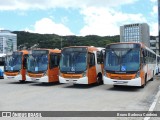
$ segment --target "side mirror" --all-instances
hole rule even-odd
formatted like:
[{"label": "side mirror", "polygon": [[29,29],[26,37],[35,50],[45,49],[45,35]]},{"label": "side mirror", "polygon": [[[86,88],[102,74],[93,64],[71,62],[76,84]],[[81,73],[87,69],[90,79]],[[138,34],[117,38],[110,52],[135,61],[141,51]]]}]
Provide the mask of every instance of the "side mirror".
[{"label": "side mirror", "polygon": [[148,56],[147,55],[146,51],[143,50],[142,52],[143,56],[144,57]]},{"label": "side mirror", "polygon": [[24,55],[23,64],[23,68],[26,69],[27,67],[27,61],[28,55],[26,55],[28,54]]},{"label": "side mirror", "polygon": [[95,58],[94,54],[90,54],[89,63],[89,67],[91,67],[95,65]]}]

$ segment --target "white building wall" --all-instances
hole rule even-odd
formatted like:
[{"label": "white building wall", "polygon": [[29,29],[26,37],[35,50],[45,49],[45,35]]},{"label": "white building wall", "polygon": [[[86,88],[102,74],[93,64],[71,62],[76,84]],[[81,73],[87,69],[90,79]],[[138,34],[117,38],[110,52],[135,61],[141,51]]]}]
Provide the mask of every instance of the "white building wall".
[{"label": "white building wall", "polygon": [[149,27],[147,23],[137,23],[133,24],[129,24],[122,26],[120,26],[120,42],[141,42],[145,44],[146,46],[150,47],[149,39],[150,41]]},{"label": "white building wall", "polygon": [[10,53],[17,50],[17,35],[10,32],[11,31],[5,30],[0,30],[0,45],[1,49],[0,47],[0,53],[4,53],[5,54]]}]

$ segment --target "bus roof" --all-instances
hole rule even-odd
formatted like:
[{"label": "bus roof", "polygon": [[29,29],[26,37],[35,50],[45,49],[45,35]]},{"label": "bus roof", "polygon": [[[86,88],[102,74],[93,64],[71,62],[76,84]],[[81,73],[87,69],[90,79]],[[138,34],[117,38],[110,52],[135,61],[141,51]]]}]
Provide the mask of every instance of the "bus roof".
[{"label": "bus roof", "polygon": [[0,53],[0,57],[5,57],[6,55],[7,54]]},{"label": "bus roof", "polygon": [[57,53],[61,53],[61,50],[57,49],[47,49],[44,48],[40,49],[34,49],[30,51],[37,50],[48,50],[50,52]]},{"label": "bus roof", "polygon": [[145,45],[144,43],[138,42],[119,42],[115,43],[112,43],[105,46],[120,44],[139,44],[141,48],[143,48],[155,54],[157,54],[155,52],[146,46]]},{"label": "bus roof", "polygon": [[24,54],[28,54],[29,53],[28,50],[23,50],[19,51],[15,51],[18,52],[22,52]]},{"label": "bus roof", "polygon": [[65,47],[62,49],[69,48],[83,48],[83,47],[88,49],[89,52],[98,51],[103,50],[101,49],[106,49],[101,47],[88,46],[68,46],[70,47]]}]

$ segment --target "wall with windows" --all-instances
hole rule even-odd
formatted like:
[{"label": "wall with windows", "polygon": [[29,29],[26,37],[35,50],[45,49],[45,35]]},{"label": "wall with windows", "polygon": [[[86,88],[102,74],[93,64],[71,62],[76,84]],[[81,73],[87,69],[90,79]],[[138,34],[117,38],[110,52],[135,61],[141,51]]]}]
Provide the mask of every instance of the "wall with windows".
[{"label": "wall with windows", "polygon": [[5,53],[3,54],[11,53],[12,53],[12,52],[17,50],[17,35],[10,32],[11,31],[5,30],[0,30],[0,53]]},{"label": "wall with windows", "polygon": [[150,49],[151,49],[157,54],[159,54],[159,38],[157,36],[156,40],[150,40]]},{"label": "wall with windows", "polygon": [[[158,27],[159,33],[158,42],[159,40],[160,41],[160,6],[160,0],[158,0],[158,25],[159,23]],[[159,48],[159,52],[160,54],[160,50]],[[160,47],[160,42],[159,45]]]},{"label": "wall with windows", "polygon": [[149,31],[149,27],[148,24],[144,23],[137,23],[135,24],[131,24],[125,25],[120,27],[120,42],[141,42],[145,44],[146,46],[150,47],[149,41],[150,39]]}]

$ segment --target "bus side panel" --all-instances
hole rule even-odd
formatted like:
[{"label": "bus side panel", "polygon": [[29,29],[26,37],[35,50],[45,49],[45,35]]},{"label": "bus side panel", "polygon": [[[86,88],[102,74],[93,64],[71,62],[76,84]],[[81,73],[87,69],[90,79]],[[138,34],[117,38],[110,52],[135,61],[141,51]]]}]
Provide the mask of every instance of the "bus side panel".
[{"label": "bus side panel", "polygon": [[88,69],[88,84],[91,84],[96,82],[97,75],[96,72],[96,67],[94,66],[90,67]]},{"label": "bus side panel", "polygon": [[146,64],[141,64],[140,74],[141,80],[141,86],[145,84],[145,74],[147,78],[147,73],[148,65]]},{"label": "bus side panel", "polygon": [[26,71],[27,70],[23,69],[21,70],[22,80],[26,80]]},{"label": "bus side panel", "polygon": [[50,69],[48,70],[49,82],[55,82],[59,81],[59,77],[58,76],[59,72],[59,68],[58,67],[54,67],[56,68]]},{"label": "bus side panel", "polygon": [[154,68],[155,70],[155,68],[154,64],[148,64],[147,77],[147,81],[154,77],[153,71],[155,74]]},{"label": "bus side panel", "polygon": [[144,67],[140,72],[141,81],[141,85],[144,85],[145,83],[145,72],[146,74],[145,69]]}]

